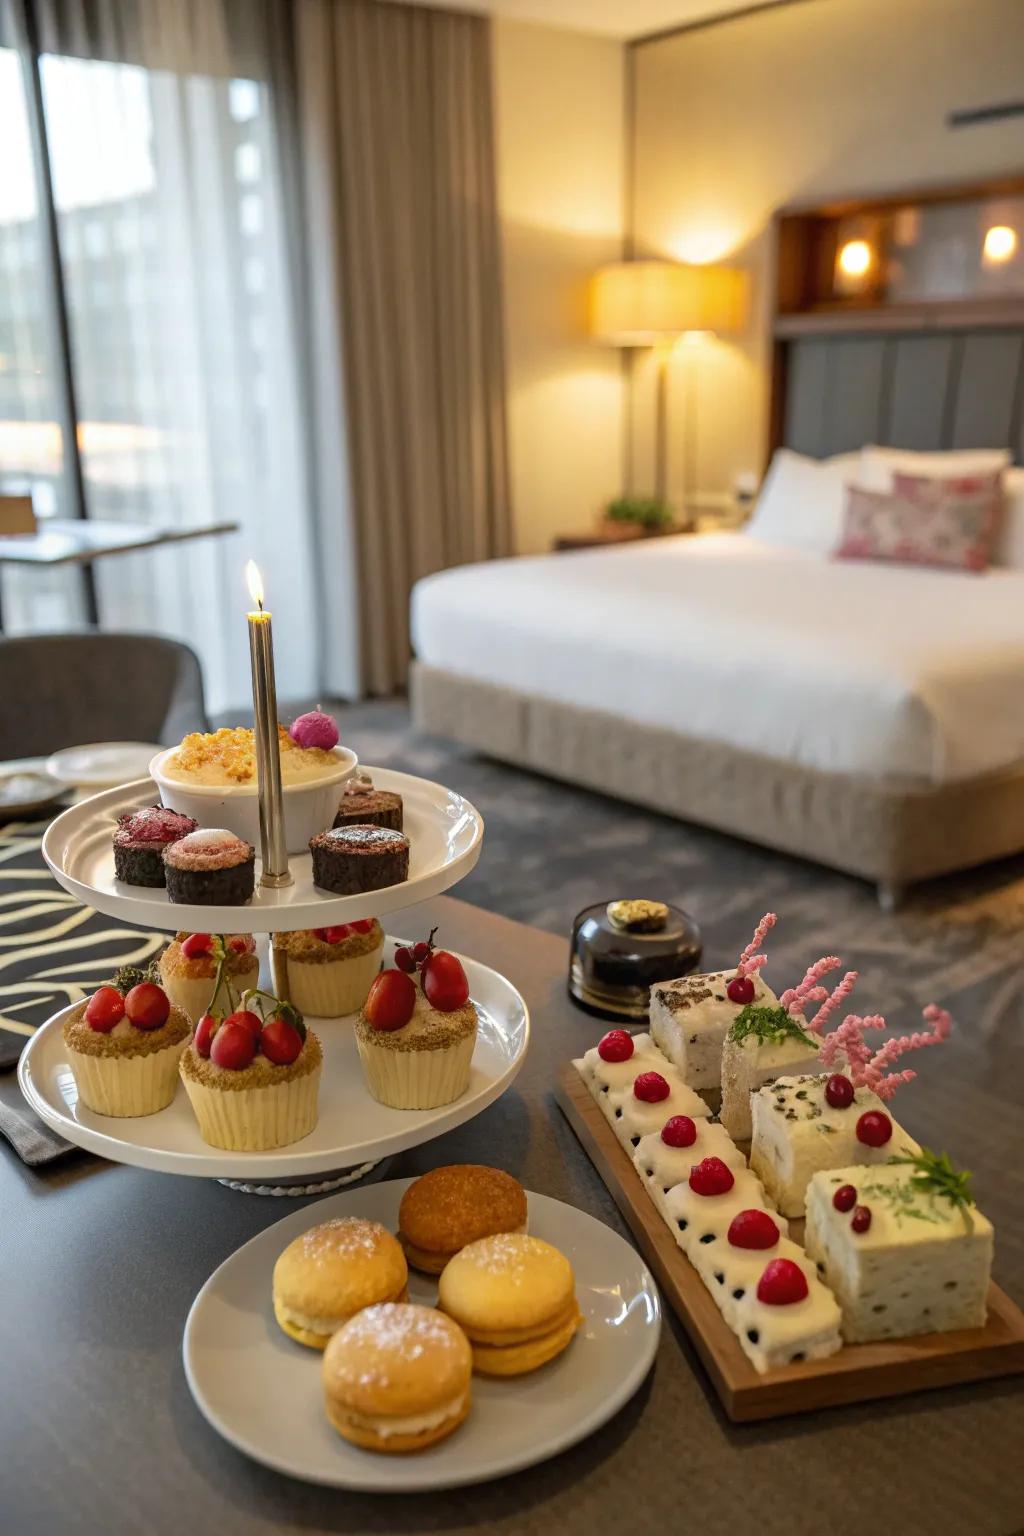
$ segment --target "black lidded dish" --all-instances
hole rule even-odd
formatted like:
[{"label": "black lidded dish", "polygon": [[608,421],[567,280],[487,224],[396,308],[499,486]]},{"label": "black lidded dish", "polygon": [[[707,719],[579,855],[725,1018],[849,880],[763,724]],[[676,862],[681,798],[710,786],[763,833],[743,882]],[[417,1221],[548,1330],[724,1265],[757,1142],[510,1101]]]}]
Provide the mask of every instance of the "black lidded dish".
[{"label": "black lidded dish", "polygon": [[664,903],[638,899],[596,903],[578,913],[572,928],[568,988],[571,999],[582,1009],[601,1018],[639,1024],[647,1021],[651,986],[689,974],[698,968],[704,951],[699,926],[685,911]]},{"label": "black lidded dish", "polygon": [[409,876],[409,839],[398,830],[362,823],[329,829],[310,840],[314,884],[320,888],[341,895],[357,894],[404,882]]},{"label": "black lidded dish", "polygon": [[171,902],[210,905],[240,906],[248,902],[254,893],[255,848],[226,829],[199,829],[168,847],[163,854],[168,896]]},{"label": "black lidded dish", "polygon": [[137,886],[159,888],[165,886],[164,849],[197,829],[198,823],[190,817],[158,805],[123,813],[118,818],[118,825],[113,838],[115,876],[119,881]]}]

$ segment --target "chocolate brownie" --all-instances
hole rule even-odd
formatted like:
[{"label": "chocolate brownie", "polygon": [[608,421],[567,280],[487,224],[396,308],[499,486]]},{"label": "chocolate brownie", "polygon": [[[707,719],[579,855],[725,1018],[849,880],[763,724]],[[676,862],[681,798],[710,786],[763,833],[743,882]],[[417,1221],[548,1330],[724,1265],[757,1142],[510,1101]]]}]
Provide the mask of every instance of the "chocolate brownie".
[{"label": "chocolate brownie", "polygon": [[322,889],[341,895],[356,894],[403,882],[408,878],[409,860],[409,839],[398,830],[362,823],[333,828],[314,837],[310,842],[314,883]]}]

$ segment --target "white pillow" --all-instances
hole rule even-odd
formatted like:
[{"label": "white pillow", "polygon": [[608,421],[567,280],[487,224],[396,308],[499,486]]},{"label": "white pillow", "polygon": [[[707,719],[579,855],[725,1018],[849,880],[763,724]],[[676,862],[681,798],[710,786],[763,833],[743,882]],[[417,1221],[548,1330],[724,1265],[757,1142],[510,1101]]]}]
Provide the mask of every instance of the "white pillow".
[{"label": "white pillow", "polygon": [[1004,503],[1002,516],[992,554],[992,565],[1024,570],[1024,468],[1010,468],[1005,471],[1003,478]]},{"label": "white pillow", "polygon": [[1010,465],[1012,455],[1007,449],[979,449],[938,452],[921,452],[867,445],[860,451],[857,484],[865,489],[887,493],[891,492],[893,473],[898,472],[941,478],[952,478],[962,475],[991,473]]},{"label": "white pillow", "polygon": [[784,448],[776,450],[761,489],[748,530],[753,537],[773,545],[824,554],[830,553],[838,542],[842,525],[846,485],[855,479],[860,455],[845,454],[824,460],[816,460]]}]

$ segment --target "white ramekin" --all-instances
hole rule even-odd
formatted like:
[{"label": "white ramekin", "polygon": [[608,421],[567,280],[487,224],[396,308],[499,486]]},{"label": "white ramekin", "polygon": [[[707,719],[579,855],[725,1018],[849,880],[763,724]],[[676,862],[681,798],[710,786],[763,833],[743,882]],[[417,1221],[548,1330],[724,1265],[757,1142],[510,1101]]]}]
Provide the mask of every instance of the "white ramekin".
[{"label": "white ramekin", "polygon": [[[226,828],[260,850],[258,798],[255,785],[217,786],[187,783],[167,776],[162,769],[166,761],[177,748],[171,748],[156,754],[150,764],[150,774],[157,785],[163,806],[194,818],[202,828]],[[341,784],[352,774],[358,762],[355,752],[340,746],[331,751],[337,765],[316,779],[282,786],[286,845],[288,854],[307,853],[310,839],[332,825],[341,797]]]}]

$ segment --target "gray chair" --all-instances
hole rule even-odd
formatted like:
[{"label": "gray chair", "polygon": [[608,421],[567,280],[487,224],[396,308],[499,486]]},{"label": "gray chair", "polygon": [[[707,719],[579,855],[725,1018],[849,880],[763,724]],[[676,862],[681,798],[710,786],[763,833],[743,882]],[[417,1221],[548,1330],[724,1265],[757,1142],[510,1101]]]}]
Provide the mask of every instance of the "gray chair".
[{"label": "gray chair", "polygon": [[0,759],[45,756],[63,747],[95,742],[122,740],[174,744],[187,732],[209,730],[199,659],[186,644],[152,634],[85,631],[0,638]]}]

